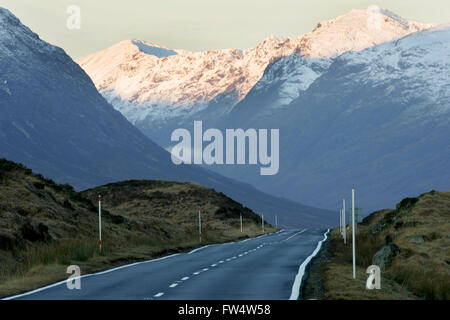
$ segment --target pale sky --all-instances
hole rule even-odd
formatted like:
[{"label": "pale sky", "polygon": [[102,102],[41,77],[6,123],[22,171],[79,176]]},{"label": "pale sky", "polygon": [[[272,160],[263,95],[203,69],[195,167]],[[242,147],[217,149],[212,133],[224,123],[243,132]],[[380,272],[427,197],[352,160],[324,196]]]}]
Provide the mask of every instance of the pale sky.
[{"label": "pale sky", "polygon": [[[125,0],[0,0],[0,6],[8,9],[43,39],[64,49],[74,59],[106,48],[124,39],[139,39],[171,48],[198,51],[210,49],[233,48],[245,49],[254,46],[260,41],[269,36],[292,37],[311,31],[319,21],[328,20],[345,13],[354,8],[362,9],[375,5],[386,8],[405,18],[425,22],[450,23],[450,0],[386,0],[382,1],[348,0]],[[81,10],[81,30],[70,30],[65,26],[69,15],[66,12],[68,5],[78,5]]]}]

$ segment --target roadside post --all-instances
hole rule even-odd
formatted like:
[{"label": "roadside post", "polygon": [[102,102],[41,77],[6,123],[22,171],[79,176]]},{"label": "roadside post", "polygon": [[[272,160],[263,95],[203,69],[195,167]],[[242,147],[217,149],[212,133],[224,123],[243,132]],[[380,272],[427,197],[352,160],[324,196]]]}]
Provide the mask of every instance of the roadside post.
[{"label": "roadside post", "polygon": [[102,250],[102,232],[101,215],[101,205],[102,199],[100,194],[98,197],[99,209],[98,214],[99,220],[99,240],[98,245],[99,243],[99,247],[100,253]]},{"label": "roadside post", "polygon": [[355,241],[356,243],[355,226],[356,223],[355,218],[355,191],[356,190],[352,189],[352,245],[353,265],[353,279],[356,279],[356,265],[355,258],[356,260],[355,253]]},{"label": "roadside post", "polygon": [[345,199],[343,199],[343,210],[342,208],[343,214],[343,232],[344,244],[346,244],[347,237],[346,236],[346,208]]},{"label": "roadside post", "polygon": [[200,209],[198,209],[198,214],[199,230],[199,241],[202,242],[202,228],[201,213]]},{"label": "roadside post", "polygon": [[262,228],[263,234],[265,231],[265,229],[264,226],[265,228],[264,223],[264,213],[262,213]]},{"label": "roadside post", "polygon": [[240,231],[242,234],[243,230],[243,223],[242,218],[243,220],[242,215],[242,213],[240,213]]}]

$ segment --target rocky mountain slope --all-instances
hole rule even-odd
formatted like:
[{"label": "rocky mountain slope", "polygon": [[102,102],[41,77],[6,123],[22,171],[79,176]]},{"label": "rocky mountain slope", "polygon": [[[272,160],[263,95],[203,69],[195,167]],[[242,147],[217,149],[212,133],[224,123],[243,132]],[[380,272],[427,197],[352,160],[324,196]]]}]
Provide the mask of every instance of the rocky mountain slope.
[{"label": "rocky mountain slope", "polygon": [[[227,123],[245,127],[279,128],[283,133],[280,138],[280,171],[277,176],[263,180],[254,172],[248,170],[246,174],[237,170],[221,172],[230,176],[241,177],[265,190],[277,189],[279,195],[290,198],[296,197],[298,192],[312,200],[311,204],[323,203],[328,207],[337,206],[340,198],[347,196],[353,185],[358,189],[360,205],[368,210],[391,206],[399,198],[424,192],[433,188],[447,189],[450,173],[446,163],[450,156],[450,150],[446,139],[450,133],[450,79],[447,71],[450,67],[450,27],[443,26],[431,30],[413,34],[398,40],[356,52],[346,53],[336,58],[327,70],[311,84],[309,88],[287,106],[274,111],[269,100],[264,101],[266,96],[280,92],[275,89],[267,93],[252,92],[231,112]],[[259,117],[251,116],[248,111],[259,108],[266,110]]]},{"label": "rocky mountain slope", "polygon": [[177,166],[172,163],[170,154],[149,139],[130,123],[101,96],[86,73],[60,49],[43,41],[7,10],[0,8],[0,110],[0,156],[22,163],[59,183],[69,183],[79,190],[112,182],[131,179],[148,179],[196,182],[222,192],[259,212],[266,212],[266,217],[273,219],[275,212],[283,217],[282,225],[287,226],[299,224],[317,225],[337,223],[330,211],[313,208],[265,194],[250,186],[196,166],[183,165]]},{"label": "rocky mountain slope", "polygon": [[[192,124],[193,118],[208,121],[230,111],[235,104],[242,100],[262,77],[267,67],[281,58],[293,55],[292,59],[301,61],[302,67],[293,69],[290,65],[285,72],[285,76],[291,79],[283,85],[279,103],[287,103],[298,95],[298,91],[306,89],[329,65],[331,59],[347,51],[363,49],[378,44],[397,39],[408,34],[430,28],[432,24],[425,24],[401,18],[385,9],[376,14],[367,10],[353,10],[332,20],[319,23],[312,32],[293,38],[279,39],[273,36],[266,39],[253,48],[244,50],[232,49],[201,52],[191,52],[183,50],[172,50],[138,40],[126,40],[100,52],[82,58],[77,61],[93,80],[97,88],[111,104],[150,137],[165,148],[170,143],[170,131],[178,126],[185,127]],[[263,81],[273,82],[269,75]]]}]

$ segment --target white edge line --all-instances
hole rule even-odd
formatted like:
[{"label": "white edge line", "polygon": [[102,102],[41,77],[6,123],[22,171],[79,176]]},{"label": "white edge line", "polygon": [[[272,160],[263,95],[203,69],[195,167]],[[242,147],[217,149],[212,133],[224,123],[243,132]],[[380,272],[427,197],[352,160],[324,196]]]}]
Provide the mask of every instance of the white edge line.
[{"label": "white edge line", "polygon": [[[144,261],[142,262],[138,262],[103,271],[91,274],[81,275],[80,279],[85,277],[96,276],[108,273],[119,270],[125,268],[131,267],[136,265],[148,263],[162,260],[179,255],[179,253],[172,255],[151,260]],[[66,280],[62,280],[62,281],[49,285],[27,292],[20,294],[0,299],[1,300],[11,300],[19,298],[37,293],[63,284],[68,282]],[[212,245],[207,245],[202,247],[195,249],[187,254],[191,254],[196,252]],[[249,238],[242,241],[237,241],[238,242],[244,242],[250,240],[256,239],[270,234],[265,234],[254,238]],[[233,242],[223,243],[225,244],[237,243],[236,241]],[[71,280],[77,279],[79,278],[71,278]]]},{"label": "white edge line", "polygon": [[313,257],[316,256],[319,251],[321,247],[323,242],[327,239],[327,234],[329,233],[330,229],[328,229],[324,234],[324,239],[318,242],[316,249],[313,252],[304,262],[300,265],[298,273],[295,278],[295,280],[292,289],[291,295],[289,299],[290,300],[297,300],[299,296],[300,291],[300,287],[305,271],[306,267]]},{"label": "white edge line", "polygon": [[[93,276],[97,276],[105,274],[116,271],[122,269],[134,266],[141,264],[144,264],[158,261],[162,260],[179,255],[179,253],[175,254],[174,254],[167,256],[150,260],[139,262],[134,263],[118,267],[95,273],[83,275],[79,277],[75,278],[71,278],[72,282],[75,279],[80,279]],[[67,280],[62,280],[62,281],[46,286],[27,292],[20,294],[8,297],[1,299],[2,300],[11,300],[19,298],[37,293],[63,284],[67,283]]]}]

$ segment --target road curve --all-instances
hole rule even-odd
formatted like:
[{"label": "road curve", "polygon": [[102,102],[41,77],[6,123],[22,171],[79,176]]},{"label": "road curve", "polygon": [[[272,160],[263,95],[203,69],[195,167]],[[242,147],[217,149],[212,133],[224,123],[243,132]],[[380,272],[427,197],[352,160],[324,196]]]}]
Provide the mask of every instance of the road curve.
[{"label": "road curve", "polygon": [[214,300],[286,300],[292,297],[294,282],[298,285],[299,266],[318,248],[320,241],[324,239],[324,231],[302,229],[283,231],[237,242],[205,246],[190,252],[137,263],[93,274],[81,276],[81,290],[69,290],[64,281],[36,290],[9,298],[16,299],[49,300],[84,299],[127,299]]}]

